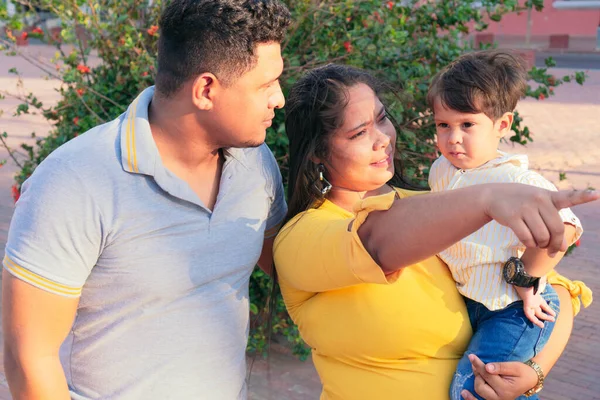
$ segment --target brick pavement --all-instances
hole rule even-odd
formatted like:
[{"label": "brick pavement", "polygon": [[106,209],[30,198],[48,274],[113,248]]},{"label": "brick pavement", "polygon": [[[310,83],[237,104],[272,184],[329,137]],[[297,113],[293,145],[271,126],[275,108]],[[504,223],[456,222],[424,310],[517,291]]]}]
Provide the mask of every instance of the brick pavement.
[{"label": "brick pavement", "polygon": [[[557,88],[555,97],[542,101],[523,101],[518,107],[532,131],[536,141],[525,148],[504,145],[502,149],[529,154],[532,166],[561,187],[600,188],[600,71],[589,71],[590,79],[582,89],[573,85]],[[600,399],[600,334],[597,329],[600,324],[600,299],[577,317],[573,334],[565,352],[552,371],[542,396],[542,400]],[[254,363],[249,383],[251,400],[294,400],[317,399],[320,392],[320,385],[311,363],[298,361],[283,352],[273,351],[268,361],[259,357]],[[580,248],[559,265],[560,270],[571,278],[584,280],[600,297],[600,275],[596,271],[596,260],[600,259],[600,204],[578,206],[575,211],[583,222],[585,231]],[[56,98],[56,83],[42,79],[41,74],[21,60],[0,55],[0,88],[14,92],[19,90],[15,85],[14,76],[6,73],[10,67],[17,66],[23,73],[26,88],[35,88],[36,94],[44,101],[51,101]],[[50,126],[38,116],[15,119],[11,117],[18,102],[8,98],[0,102],[0,108],[5,112],[0,117],[0,133],[5,130],[9,133],[9,142],[13,147],[24,140],[30,140],[32,130],[42,135]],[[3,249],[13,208],[10,188],[16,167],[10,162],[0,170],[0,245]],[[3,369],[0,365],[0,400],[10,400]],[[28,52],[48,57],[53,53],[51,49],[41,46],[29,46]],[[566,173],[567,179],[559,182],[560,172]],[[0,150],[0,159],[6,158],[5,150]]]}]

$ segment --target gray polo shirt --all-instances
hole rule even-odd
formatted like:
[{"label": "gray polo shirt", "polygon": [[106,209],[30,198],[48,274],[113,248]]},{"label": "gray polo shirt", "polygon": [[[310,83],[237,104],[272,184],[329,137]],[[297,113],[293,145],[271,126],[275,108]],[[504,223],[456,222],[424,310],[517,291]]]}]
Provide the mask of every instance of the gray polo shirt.
[{"label": "gray polo shirt", "polygon": [[245,399],[245,356],[249,319],[248,281],[259,256],[265,237],[273,236],[286,211],[280,174],[275,159],[266,145],[249,149],[227,149],[217,201],[213,211],[207,210],[190,186],[164,168],[149,127],[147,110],[153,94],[153,87],[143,92],[118,119],[89,131],[53,152],[25,183],[11,224],[4,265],[11,274],[39,288],[64,296],[81,297],[72,330],[61,349],[61,358],[73,399]]}]

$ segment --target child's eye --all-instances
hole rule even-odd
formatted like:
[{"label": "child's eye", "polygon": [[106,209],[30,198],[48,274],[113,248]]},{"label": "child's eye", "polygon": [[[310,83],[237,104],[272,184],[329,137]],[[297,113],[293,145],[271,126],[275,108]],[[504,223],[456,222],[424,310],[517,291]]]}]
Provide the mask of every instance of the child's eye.
[{"label": "child's eye", "polygon": [[462,125],[466,128],[470,128],[474,126],[474,124],[470,122],[467,122]]},{"label": "child's eye", "polygon": [[447,128],[448,126],[448,124],[444,123],[439,123],[437,126],[440,128]]}]

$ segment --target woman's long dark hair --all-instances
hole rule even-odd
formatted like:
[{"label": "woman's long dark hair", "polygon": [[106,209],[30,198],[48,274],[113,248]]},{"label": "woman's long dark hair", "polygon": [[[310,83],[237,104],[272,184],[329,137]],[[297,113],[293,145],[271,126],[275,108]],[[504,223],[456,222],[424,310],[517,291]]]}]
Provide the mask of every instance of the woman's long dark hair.
[{"label": "woman's long dark hair", "polygon": [[[379,81],[366,71],[345,65],[331,64],[311,70],[293,85],[288,95],[285,108],[286,112],[285,127],[289,142],[288,209],[283,225],[300,213],[323,202],[325,198],[321,191],[318,166],[312,161],[316,158],[327,159],[329,155],[328,141],[332,133],[339,129],[343,122],[344,112],[349,101],[348,90],[352,87],[361,83],[370,87],[380,98],[385,89]],[[272,330],[273,314],[277,306],[278,288],[276,270],[273,265],[271,291],[267,304],[267,328],[269,344]],[[400,153],[396,144],[395,159],[395,172],[389,183],[397,187],[412,189],[422,189],[413,185],[403,177],[403,167]]]},{"label": "woman's long dark hair", "polygon": [[[366,71],[346,65],[329,64],[325,66],[311,70],[293,85],[289,93],[285,109],[285,128],[289,141],[288,210],[284,223],[309,208],[320,204],[325,198],[320,191],[317,166],[312,160],[329,158],[329,149],[328,142],[331,134],[340,128],[343,122],[344,112],[349,101],[348,92],[349,88],[361,83],[370,87],[383,103],[381,95],[386,89],[376,78]],[[403,165],[400,152],[396,146],[394,163],[395,167],[394,177],[388,182],[396,187],[418,189],[403,177]]]}]

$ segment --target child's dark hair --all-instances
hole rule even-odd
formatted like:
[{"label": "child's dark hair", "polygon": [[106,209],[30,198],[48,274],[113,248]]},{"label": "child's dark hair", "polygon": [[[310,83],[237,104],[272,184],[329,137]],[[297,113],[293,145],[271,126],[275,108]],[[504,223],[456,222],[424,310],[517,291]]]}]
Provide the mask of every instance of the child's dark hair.
[{"label": "child's dark hair", "polygon": [[448,65],[433,78],[427,96],[428,105],[433,111],[435,102],[438,98],[444,107],[464,113],[483,113],[491,119],[496,120],[506,113],[514,111],[518,101],[526,92],[528,75],[524,60],[519,56],[509,51],[503,50],[485,50],[465,54]]}]

